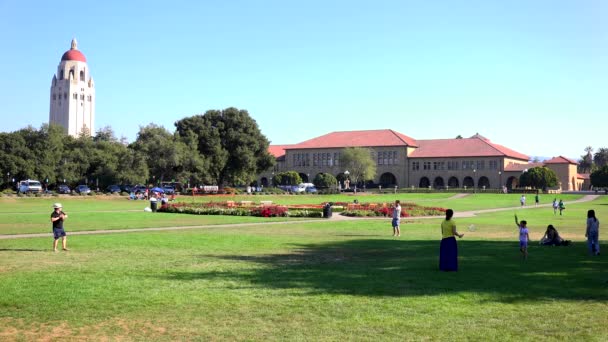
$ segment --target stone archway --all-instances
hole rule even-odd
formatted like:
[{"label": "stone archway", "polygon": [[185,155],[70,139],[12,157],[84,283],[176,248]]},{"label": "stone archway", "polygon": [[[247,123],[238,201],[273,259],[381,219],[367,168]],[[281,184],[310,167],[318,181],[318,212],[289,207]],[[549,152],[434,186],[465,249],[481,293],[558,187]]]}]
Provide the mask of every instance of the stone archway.
[{"label": "stone archway", "polygon": [[443,178],[438,176],[438,177],[435,178],[433,182],[433,187],[437,189],[440,189],[445,187]]},{"label": "stone archway", "polygon": [[518,187],[519,183],[519,179],[516,177],[512,176],[508,178],[506,184],[507,189],[512,189]]},{"label": "stone archway", "polygon": [[264,187],[268,187],[269,183],[268,178],[264,177],[262,177],[261,180],[261,185]]},{"label": "stone archway", "polygon": [[453,176],[449,178],[448,182],[448,186],[451,188],[457,188],[461,185],[460,184],[457,178]]},{"label": "stone archway", "polygon": [[464,178],[463,182],[463,186],[469,188],[473,187],[475,186],[473,178],[469,176],[468,176]]},{"label": "stone archway", "polygon": [[398,185],[397,182],[396,178],[392,173],[388,172],[381,174],[379,181],[379,184],[384,187],[388,187]]},{"label": "stone archway", "polygon": [[483,176],[479,178],[478,183],[478,188],[482,188],[489,189],[490,187],[490,183],[489,179],[485,176]]},{"label": "stone archway", "polygon": [[301,178],[303,183],[309,183],[309,177],[308,175],[303,173],[299,173],[300,178]]},{"label": "stone archway", "polygon": [[431,184],[429,179],[426,177],[422,177],[419,182],[419,187],[422,188],[428,188],[430,185]]}]

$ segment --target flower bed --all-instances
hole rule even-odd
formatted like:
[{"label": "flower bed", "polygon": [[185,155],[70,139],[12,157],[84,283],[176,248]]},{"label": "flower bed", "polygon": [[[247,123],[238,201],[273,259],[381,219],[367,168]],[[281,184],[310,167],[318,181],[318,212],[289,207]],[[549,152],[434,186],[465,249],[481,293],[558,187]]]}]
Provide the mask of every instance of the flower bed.
[{"label": "flower bed", "polygon": [[[193,214],[198,215],[221,215],[244,216],[271,217],[323,217],[323,208],[327,203],[317,205],[313,204],[299,205],[287,205],[289,206],[264,204],[256,205],[247,201],[247,205],[238,205],[233,201],[226,201],[222,202],[190,203],[173,203],[164,205],[157,211],[161,212]],[[393,213],[393,208],[389,207],[385,204],[365,203],[348,203],[336,202],[331,204],[334,212],[342,211],[341,215],[356,217],[384,216],[389,218]],[[402,204],[401,217],[432,216],[439,216],[445,214],[446,209],[437,207],[425,207],[410,203]]]},{"label": "flower bed", "polygon": [[[394,208],[388,207],[384,204],[380,206],[368,203],[363,203],[361,204],[347,204],[347,209],[341,213],[346,216],[360,217],[379,216],[392,217]],[[417,205],[413,203],[403,203],[401,206],[401,213],[400,217],[438,216],[445,215],[446,208],[434,207],[426,207]]]}]

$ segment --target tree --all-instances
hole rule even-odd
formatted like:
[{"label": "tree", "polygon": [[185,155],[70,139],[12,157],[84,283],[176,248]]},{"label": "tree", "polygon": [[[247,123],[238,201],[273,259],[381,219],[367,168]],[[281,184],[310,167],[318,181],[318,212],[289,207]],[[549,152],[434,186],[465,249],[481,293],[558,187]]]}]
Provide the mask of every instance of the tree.
[{"label": "tree", "polygon": [[580,173],[587,173],[591,172],[593,165],[593,157],[592,155],[593,149],[591,146],[587,146],[584,150],[585,150],[586,154],[581,156],[581,159],[579,160],[578,171]]},{"label": "tree", "polygon": [[326,173],[320,173],[315,176],[313,183],[316,187],[323,188],[336,188],[337,186],[337,179],[332,174]]},{"label": "tree", "polygon": [[554,171],[548,168],[544,167],[534,167],[525,172],[521,174],[519,181],[520,186],[529,186],[538,189],[546,190],[548,187],[552,187],[558,185],[558,180],[557,176]]},{"label": "tree", "polygon": [[600,187],[604,187],[604,188],[608,187],[608,165],[605,165],[590,174],[590,179],[591,185],[595,188]]},{"label": "tree", "polygon": [[608,165],[608,148],[599,148],[597,152],[595,154],[593,159],[596,166],[601,168],[602,167],[606,165]]},{"label": "tree", "polygon": [[256,122],[249,115],[247,111],[234,108],[228,108],[223,110],[209,110],[204,114],[185,118],[175,123],[178,135],[183,138],[191,134],[196,135],[198,143],[198,152],[205,161],[207,168],[207,175],[213,182],[221,187],[227,184],[249,184],[255,179],[256,175],[272,167],[275,161],[268,151],[269,141],[260,131]]},{"label": "tree", "polygon": [[163,127],[152,124],[147,125],[149,126],[141,127],[136,140],[130,147],[145,156],[149,171],[153,179],[150,181],[162,181],[170,179],[175,179],[182,166],[186,149],[181,141]]},{"label": "tree", "polygon": [[354,147],[352,148],[345,148],[341,154],[340,161],[341,165],[347,170],[349,171],[349,177],[352,182],[351,184],[356,185],[360,181],[366,181],[374,178],[376,174],[376,164],[372,158],[370,149],[358,147]]},{"label": "tree", "polygon": [[284,172],[278,173],[273,176],[273,184],[278,185],[295,185],[299,184],[303,181],[302,180],[298,172],[294,171],[288,171]]}]

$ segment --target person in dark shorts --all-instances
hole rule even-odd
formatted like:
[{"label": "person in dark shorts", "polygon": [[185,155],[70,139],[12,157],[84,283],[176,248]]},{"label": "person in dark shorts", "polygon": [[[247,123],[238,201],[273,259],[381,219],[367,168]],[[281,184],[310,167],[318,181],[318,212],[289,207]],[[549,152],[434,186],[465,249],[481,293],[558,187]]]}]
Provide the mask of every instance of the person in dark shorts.
[{"label": "person in dark shorts", "polygon": [[68,251],[67,244],[67,238],[66,233],[63,227],[64,220],[68,218],[68,215],[63,212],[61,203],[55,203],[53,206],[54,210],[51,215],[51,219],[54,238],[53,247],[54,252],[57,252],[58,239],[61,237],[62,239],[62,248],[64,251]]}]

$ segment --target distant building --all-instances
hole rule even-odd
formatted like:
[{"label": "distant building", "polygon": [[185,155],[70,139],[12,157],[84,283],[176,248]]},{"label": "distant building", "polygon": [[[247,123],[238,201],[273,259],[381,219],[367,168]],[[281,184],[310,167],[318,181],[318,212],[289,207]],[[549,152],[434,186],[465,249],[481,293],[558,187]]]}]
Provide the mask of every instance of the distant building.
[{"label": "distant building", "polygon": [[504,186],[510,189],[518,186],[519,176],[529,168],[537,166],[545,166],[555,171],[560,181],[559,189],[567,191],[582,189],[583,183],[576,171],[576,162],[563,157],[557,157],[542,163],[529,163],[529,156],[492,142],[478,133],[470,138],[450,139],[417,140],[392,130],[379,130],[351,131],[334,132],[293,145],[270,145],[269,152],[275,156],[277,162],[274,168],[259,175],[258,182],[265,186],[271,185],[272,177],[275,173],[294,170],[299,173],[304,182],[311,182],[318,173],[329,173],[342,180],[346,169],[339,163],[342,149],[349,147],[362,147],[370,149],[372,159],[376,161],[377,175],[372,181],[373,186],[446,189],[457,188],[499,189]]},{"label": "distant building", "polygon": [[74,38],[71,43],[71,49],[67,51],[63,54],[55,75],[53,76],[50,94],[50,106],[49,123],[63,126],[67,134],[76,137],[82,134],[90,135],[94,134],[95,110],[95,90],[94,83],[89,70],[85,56],[77,49],[77,42]]}]

